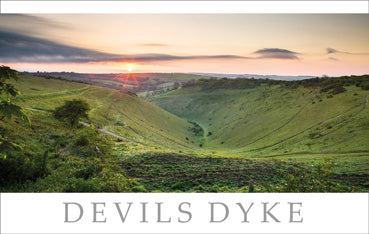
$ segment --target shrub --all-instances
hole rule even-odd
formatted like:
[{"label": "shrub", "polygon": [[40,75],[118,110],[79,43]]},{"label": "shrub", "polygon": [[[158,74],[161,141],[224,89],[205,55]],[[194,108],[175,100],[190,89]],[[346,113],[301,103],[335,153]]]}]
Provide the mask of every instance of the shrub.
[{"label": "shrub", "polygon": [[99,135],[99,133],[95,130],[91,128],[84,128],[78,131],[77,131],[73,139],[72,148],[73,146],[73,151],[78,155],[84,157],[105,157],[110,155],[112,151],[112,143],[106,137]]},{"label": "shrub", "polygon": [[345,90],[347,89],[341,86],[337,86],[339,87],[335,87],[332,91],[328,92],[331,94],[335,94],[333,95],[337,94],[347,91]]},{"label": "shrub", "polygon": [[54,117],[60,120],[68,122],[72,127],[75,127],[78,123],[81,118],[88,118],[88,112],[90,108],[89,104],[85,101],[81,99],[72,99],[74,100],[65,101],[65,103],[61,106],[57,107],[54,112]]},{"label": "shrub", "polygon": [[360,86],[363,90],[369,90],[369,81],[365,81],[361,83]]},{"label": "shrub", "polygon": [[332,169],[334,165],[334,159],[328,159],[323,162],[318,162],[310,163],[310,165],[303,165],[300,167],[295,169],[293,173],[288,172],[284,170],[280,170],[280,174],[283,182],[276,184],[269,184],[265,187],[268,192],[352,192],[354,188],[336,183],[331,180],[332,173]]},{"label": "shrub", "polygon": [[46,151],[42,154],[32,153],[24,153],[21,151],[8,153],[7,158],[0,158],[0,186],[7,186],[12,184],[24,182],[28,180],[34,181],[39,178],[46,176],[49,172],[48,163],[48,151]]},{"label": "shrub", "polygon": [[[120,167],[114,163],[108,163],[110,164],[106,164],[106,165],[103,169],[94,179],[99,185],[100,187],[100,191],[107,192],[132,192],[132,180],[127,178],[126,176]],[[134,188],[138,189],[138,187],[136,183]]]},{"label": "shrub", "polygon": [[99,187],[96,181],[90,180],[84,180],[86,179],[71,177],[73,178],[70,178],[65,181],[65,185],[62,191],[63,192],[99,192]]},{"label": "shrub", "polygon": [[102,161],[101,160],[97,158],[92,158],[94,159],[88,159],[84,160],[84,165],[82,165],[82,168],[73,173],[74,177],[78,178],[82,178],[86,180],[94,176],[100,172],[102,171],[103,167]]}]

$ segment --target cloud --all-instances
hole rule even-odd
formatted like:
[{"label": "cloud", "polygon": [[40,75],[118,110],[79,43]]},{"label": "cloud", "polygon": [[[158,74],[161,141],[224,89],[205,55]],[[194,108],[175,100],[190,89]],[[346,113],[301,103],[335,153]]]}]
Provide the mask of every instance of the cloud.
[{"label": "cloud", "polygon": [[120,59],[120,56],[112,54],[104,53],[92,50],[59,44],[46,40],[14,33],[12,32],[0,31],[0,61],[5,62],[31,62],[52,63],[75,62],[91,62],[105,60],[116,60]]},{"label": "cloud", "polygon": [[127,55],[106,53],[93,50],[70,46],[57,43],[46,40],[10,32],[0,31],[0,62],[18,62],[41,63],[72,63],[101,62],[107,62],[133,60],[136,62],[150,62],[163,61],[182,60],[205,59],[244,59],[248,57],[233,55],[210,55],[188,56],[180,56],[165,54],[157,54],[153,53],[147,54]]},{"label": "cloud", "polygon": [[147,47],[165,47],[169,46],[168,44],[156,43],[140,43],[142,44],[137,44],[138,46]]},{"label": "cloud", "polygon": [[339,61],[339,59],[333,57],[329,57],[328,59],[334,61]]},{"label": "cloud", "polygon": [[266,58],[285,59],[290,59],[295,60],[293,59],[299,60],[299,58],[297,55],[298,53],[286,49],[274,48],[266,48],[255,51],[254,53],[259,55],[260,57],[258,58]]},{"label": "cloud", "polygon": [[327,48],[326,51],[327,49],[327,54],[331,54],[338,53],[340,52],[335,49],[331,48]]},{"label": "cloud", "polygon": [[355,53],[344,51],[337,50],[332,48],[327,48],[326,50],[327,54],[343,54],[358,55],[369,55],[369,53]]},{"label": "cloud", "polygon": [[11,32],[0,30],[0,62],[4,63],[9,62],[40,63],[78,63],[101,62],[119,62],[130,61],[140,63],[149,63],[165,61],[211,59],[267,59],[271,58],[286,59],[298,59],[295,52],[281,49],[264,49],[254,52],[260,55],[259,57],[250,57],[235,55],[194,55],[184,56],[165,54],[154,53],[142,54],[132,54],[128,55],[124,54],[116,54],[100,52],[95,50],[76,47],[61,44],[47,40]]},{"label": "cloud", "polygon": [[17,33],[21,32],[22,34],[31,35],[29,36],[35,35],[39,35],[48,30],[57,28],[58,29],[68,29],[68,30],[72,29],[71,26],[42,17],[32,15],[22,14],[0,14],[0,29],[11,32]]}]

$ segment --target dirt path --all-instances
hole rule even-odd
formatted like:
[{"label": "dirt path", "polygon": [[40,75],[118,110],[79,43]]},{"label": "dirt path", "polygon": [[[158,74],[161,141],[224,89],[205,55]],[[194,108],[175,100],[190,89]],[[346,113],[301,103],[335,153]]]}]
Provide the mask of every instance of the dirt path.
[{"label": "dirt path", "polygon": [[[127,138],[116,134],[105,129],[101,129],[97,128],[97,130],[101,132],[112,136],[125,141],[131,142],[136,144],[147,145]],[[23,109],[25,109],[39,112],[46,113],[50,113],[50,111],[48,111],[32,108],[27,108],[27,107]],[[82,124],[82,125],[90,127],[91,125],[85,122],[81,121],[78,122]]]},{"label": "dirt path", "polygon": [[47,111],[39,109],[30,108],[26,107],[23,107],[23,109],[35,111],[45,113],[51,113],[51,111]]}]

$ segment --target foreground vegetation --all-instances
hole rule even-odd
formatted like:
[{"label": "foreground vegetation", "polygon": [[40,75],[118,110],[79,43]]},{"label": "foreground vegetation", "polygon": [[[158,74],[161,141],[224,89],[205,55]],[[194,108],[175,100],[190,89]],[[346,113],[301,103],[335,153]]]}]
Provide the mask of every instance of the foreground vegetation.
[{"label": "foreground vegetation", "polygon": [[315,164],[289,163],[278,160],[255,160],[235,158],[205,157],[192,156],[173,154],[151,153],[126,158],[122,163],[122,167],[126,172],[128,176],[135,178],[142,184],[146,191],[183,192],[317,192],[360,191],[363,189],[356,187],[351,187],[342,183],[350,184],[350,181],[334,180],[337,175],[332,173],[333,160],[331,159]]},{"label": "foreground vegetation", "polygon": [[[21,76],[19,81],[5,81],[21,91],[21,95],[14,96],[11,103],[19,105],[24,116],[4,118],[0,121],[0,134],[2,138],[0,166],[0,187],[2,192],[218,192],[354,192],[368,191],[369,148],[366,142],[369,134],[366,81],[368,77],[328,78],[292,82],[249,79],[241,80],[213,79],[182,83],[175,90],[150,97],[151,101],[167,111],[139,98],[133,93],[62,80],[30,76]],[[3,150],[4,142],[11,142],[18,146]]]}]

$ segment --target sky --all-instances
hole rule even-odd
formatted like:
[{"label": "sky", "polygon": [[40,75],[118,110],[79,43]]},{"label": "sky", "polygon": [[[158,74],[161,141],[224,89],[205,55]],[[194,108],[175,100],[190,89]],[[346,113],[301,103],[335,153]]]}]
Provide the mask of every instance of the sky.
[{"label": "sky", "polygon": [[158,72],[188,72],[275,75],[307,75],[318,76],[325,75],[332,76],[369,74],[369,14],[229,14],[34,14],[30,15],[14,14],[1,14],[0,19],[0,65],[5,65],[21,71],[61,71],[91,73]]}]

